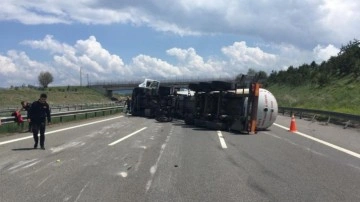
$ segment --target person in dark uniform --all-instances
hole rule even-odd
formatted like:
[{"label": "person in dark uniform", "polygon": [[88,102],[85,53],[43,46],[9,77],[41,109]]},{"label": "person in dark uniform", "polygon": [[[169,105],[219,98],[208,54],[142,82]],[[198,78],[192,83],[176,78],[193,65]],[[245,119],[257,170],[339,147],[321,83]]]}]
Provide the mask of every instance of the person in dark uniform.
[{"label": "person in dark uniform", "polygon": [[41,93],[39,100],[32,103],[28,113],[29,117],[28,118],[32,125],[32,129],[34,141],[35,142],[34,147],[34,149],[36,149],[38,145],[38,134],[40,130],[40,143],[41,149],[45,150],[45,144],[44,146],[45,140],[45,134],[46,118],[49,125],[51,122],[50,108],[48,103],[46,102],[47,98],[47,95],[43,93],[42,95]]},{"label": "person in dark uniform", "polygon": [[[21,101],[21,103],[22,109],[21,107],[20,111],[22,110],[27,111],[27,117],[29,117],[29,110],[31,105],[29,105],[31,104],[25,101]],[[31,122],[29,122],[28,125],[28,132],[31,132]]]},{"label": "person in dark uniform", "polygon": [[128,96],[125,103],[126,105],[126,113],[130,113],[131,109],[130,111],[131,101],[129,97]]}]

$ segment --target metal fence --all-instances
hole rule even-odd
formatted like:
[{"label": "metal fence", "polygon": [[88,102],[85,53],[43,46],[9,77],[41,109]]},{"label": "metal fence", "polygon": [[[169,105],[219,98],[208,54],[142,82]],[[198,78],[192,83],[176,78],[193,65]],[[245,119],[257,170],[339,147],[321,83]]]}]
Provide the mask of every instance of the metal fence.
[{"label": "metal fence", "polygon": [[[105,112],[109,112],[111,114],[117,112],[119,112],[123,110],[123,106],[122,105],[118,105],[116,106],[107,107],[88,109],[79,109],[72,111],[67,111],[52,113],[51,114],[52,119],[57,118],[59,118],[59,121],[62,122],[64,117],[73,117],[73,119],[77,119],[78,116],[84,116],[84,118],[89,118],[88,114],[95,114],[96,117],[98,112],[103,114],[101,115],[105,115]],[[1,124],[15,123],[14,118],[15,117],[2,117],[0,120],[1,120]],[[22,118],[27,119],[26,115]]]},{"label": "metal fence", "polygon": [[[316,120],[320,120],[325,121],[326,124],[330,123],[330,122],[344,125],[344,129],[350,126],[355,127],[360,127],[360,115],[354,115],[350,114],[327,111],[310,109],[299,108],[283,107],[279,107],[279,113],[284,115],[287,114],[291,115],[293,114],[302,118],[309,118],[313,121]],[[52,117],[58,117],[62,123],[62,117],[67,117],[71,116],[75,118],[80,115],[85,115],[85,118],[87,118],[87,114],[92,113],[103,113],[106,111],[113,111],[111,110],[119,111],[123,111],[123,104],[116,103],[112,103],[113,106],[96,108],[95,105],[91,105],[90,110],[88,105],[82,105],[60,106],[52,108]],[[3,124],[10,123],[14,123],[14,117],[2,117],[0,123]],[[53,110],[57,110],[56,114]],[[26,115],[24,118],[26,119]]]},{"label": "metal fence", "polygon": [[[73,110],[74,111],[78,110],[91,109],[104,107],[108,107],[115,106],[124,105],[124,102],[108,102],[104,103],[94,103],[78,104],[58,105],[51,105],[51,113],[65,111],[69,111]],[[20,107],[8,107],[6,108],[0,109],[0,117],[6,117],[11,116],[11,114],[15,111],[20,109]],[[26,111],[21,111],[21,113],[26,114]]]},{"label": "metal fence", "polygon": [[309,109],[299,108],[283,107],[279,107],[279,113],[292,115],[293,114],[300,117],[301,118],[306,117],[311,118],[312,121],[317,120],[325,120],[326,125],[327,124],[331,122],[332,123],[340,124],[344,125],[344,129],[350,126],[355,127],[360,127],[360,115],[355,115],[343,113],[328,111]]}]

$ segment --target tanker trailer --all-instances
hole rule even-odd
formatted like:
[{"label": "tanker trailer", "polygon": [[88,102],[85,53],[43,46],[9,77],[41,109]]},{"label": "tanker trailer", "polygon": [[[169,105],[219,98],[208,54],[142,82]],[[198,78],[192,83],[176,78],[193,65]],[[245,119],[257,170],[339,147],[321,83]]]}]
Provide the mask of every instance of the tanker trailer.
[{"label": "tanker trailer", "polygon": [[241,132],[254,132],[257,130],[263,130],[271,126],[275,121],[278,111],[277,103],[275,98],[270,92],[265,89],[260,88],[260,84],[256,83],[252,83],[247,86],[240,86],[234,83],[219,81],[213,81],[211,82],[207,82],[193,83],[189,85],[189,89],[195,91],[192,111],[188,110],[186,114],[184,115],[186,124],[193,124],[200,127],[204,127],[217,130],[229,130]]}]

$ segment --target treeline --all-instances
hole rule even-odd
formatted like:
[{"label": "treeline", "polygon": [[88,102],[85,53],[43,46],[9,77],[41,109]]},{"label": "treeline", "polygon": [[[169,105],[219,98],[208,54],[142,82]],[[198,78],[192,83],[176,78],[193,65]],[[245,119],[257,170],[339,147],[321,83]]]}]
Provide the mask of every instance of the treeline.
[{"label": "treeline", "polygon": [[[360,40],[355,39],[351,41],[346,45],[341,47],[340,51],[337,56],[332,56],[328,61],[324,61],[320,65],[313,61],[311,64],[304,64],[296,68],[291,66],[286,70],[277,71],[273,71],[265,80],[266,85],[281,84],[294,86],[305,85],[310,84],[322,87],[330,83],[334,79],[338,79],[347,76],[355,80],[360,78]],[[264,77],[263,72],[256,73],[263,78]]]}]

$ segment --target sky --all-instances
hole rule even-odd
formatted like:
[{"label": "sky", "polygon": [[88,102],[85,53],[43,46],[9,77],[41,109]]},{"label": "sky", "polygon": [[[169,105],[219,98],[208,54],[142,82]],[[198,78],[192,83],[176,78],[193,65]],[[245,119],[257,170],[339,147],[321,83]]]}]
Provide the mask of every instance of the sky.
[{"label": "sky", "polygon": [[340,48],[354,39],[360,39],[360,1],[355,0],[177,0],[23,0],[2,0],[0,12],[0,87],[31,85],[39,86],[38,77],[41,72],[50,72],[54,78],[50,86],[85,85],[89,83],[130,81],[148,78],[157,79],[232,78],[240,74],[246,74],[249,69],[264,71],[269,74],[273,71],[285,70],[290,66],[296,67],[303,64],[309,64],[313,61],[319,64],[338,54]]}]

